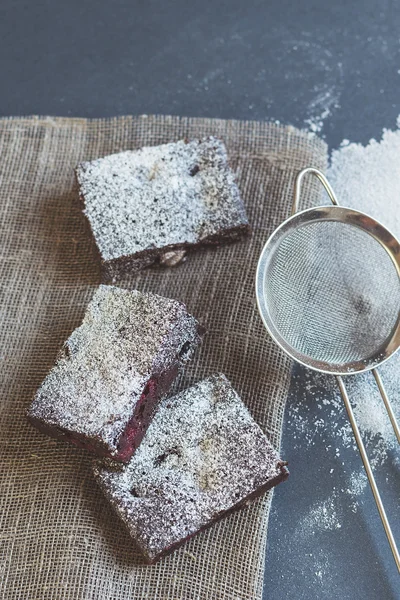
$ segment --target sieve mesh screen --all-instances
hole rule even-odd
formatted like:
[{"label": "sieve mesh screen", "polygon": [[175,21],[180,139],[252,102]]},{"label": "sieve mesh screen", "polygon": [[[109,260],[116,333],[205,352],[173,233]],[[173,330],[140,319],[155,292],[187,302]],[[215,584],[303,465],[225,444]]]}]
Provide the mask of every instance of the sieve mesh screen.
[{"label": "sieve mesh screen", "polygon": [[356,361],[364,361],[377,352],[390,336],[398,320],[400,304],[400,280],[395,266],[386,250],[373,236],[356,226],[328,219],[307,223],[289,230],[279,243],[271,247],[271,253],[264,279],[264,295],[271,321],[287,345],[296,352],[312,359],[332,364],[343,365]]}]

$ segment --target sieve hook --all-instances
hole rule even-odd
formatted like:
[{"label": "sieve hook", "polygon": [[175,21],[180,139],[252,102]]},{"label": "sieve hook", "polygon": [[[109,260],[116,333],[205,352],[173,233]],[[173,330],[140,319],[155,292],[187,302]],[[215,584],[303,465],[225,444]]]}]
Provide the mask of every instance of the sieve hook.
[{"label": "sieve hook", "polygon": [[[375,479],[355,417],[346,388],[341,375],[336,376],[339,387],[353,431],[354,435],[372,491],[385,531],[397,567],[400,573],[400,555],[383,505]],[[322,172],[312,167],[308,167],[299,172],[296,178],[294,189],[294,197],[292,207],[292,214],[297,213],[300,197],[302,180],[307,173],[312,174],[318,178],[324,187],[333,205],[339,206],[337,199],[330,185]],[[397,438],[400,443],[400,430],[394,414],[388,397],[377,369],[373,369],[372,372],[374,376],[383,401]]]},{"label": "sieve hook", "polygon": [[301,187],[301,183],[305,175],[309,173],[315,175],[320,181],[324,187],[333,205],[339,206],[339,204],[335,194],[329,183],[322,172],[315,168],[307,167],[298,173],[295,181],[294,192],[294,197],[292,207],[292,215],[298,211],[298,207],[300,199]]}]

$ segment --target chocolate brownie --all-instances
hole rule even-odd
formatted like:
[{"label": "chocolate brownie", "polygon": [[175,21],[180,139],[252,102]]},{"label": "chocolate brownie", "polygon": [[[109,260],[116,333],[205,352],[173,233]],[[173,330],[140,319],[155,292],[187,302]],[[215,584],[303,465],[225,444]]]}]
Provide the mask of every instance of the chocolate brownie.
[{"label": "chocolate brownie", "polygon": [[114,508],[126,525],[147,562],[153,563],[224,516],[246,505],[253,499],[289,476],[286,467],[260,428],[255,422],[225,376],[217,374],[170,398],[163,399],[155,416],[140,446],[128,464],[116,466],[98,461],[94,468],[96,478]]},{"label": "chocolate brownie", "polygon": [[87,309],[82,325],[73,332],[66,342],[55,365],[38,390],[28,413],[28,417],[33,424],[48,434],[69,440],[76,445],[84,447],[100,455],[123,461],[127,461],[141,441],[161,396],[167,392],[184,362],[190,358],[203,332],[195,318],[189,314],[182,303],[152,294],[126,290],[102,285],[97,290]]},{"label": "chocolate brownie", "polygon": [[89,222],[100,253],[106,280],[113,281],[127,272],[133,272],[156,263],[171,267],[183,259],[187,251],[199,246],[236,240],[250,230],[245,211],[233,173],[228,165],[225,145],[213,136],[200,140],[183,140],[158,146],[123,152],[79,164],[76,173],[85,214]]}]

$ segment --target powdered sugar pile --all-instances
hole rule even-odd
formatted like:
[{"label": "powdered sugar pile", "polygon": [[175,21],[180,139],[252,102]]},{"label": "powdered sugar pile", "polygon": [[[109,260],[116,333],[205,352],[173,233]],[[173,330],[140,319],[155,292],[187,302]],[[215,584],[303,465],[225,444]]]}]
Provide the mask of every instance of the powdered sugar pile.
[{"label": "powdered sugar pile", "polygon": [[[357,467],[350,467],[345,449],[357,449],[352,431],[335,378],[303,369],[300,374],[294,375],[292,398],[288,408],[288,421],[294,431],[294,449],[298,442],[325,448],[327,463],[340,465],[342,473],[339,480],[342,484],[337,488],[333,487],[329,497],[320,499],[310,506],[299,522],[296,535],[308,548],[319,532],[341,530],[342,513],[347,509],[357,512],[360,499],[369,484],[361,464]],[[331,165],[327,174],[341,204],[367,213],[381,222],[398,237],[400,236],[400,129],[394,131],[384,130],[381,141],[371,140],[367,146],[344,141],[339,149],[332,152]],[[372,374],[365,374],[347,377],[345,381],[357,420],[372,466],[376,470],[384,470],[385,466],[396,464],[397,440]],[[400,352],[379,368],[383,382],[388,393],[396,416],[400,420]],[[325,579],[330,571],[315,564],[315,577]],[[335,469],[331,467],[330,472],[332,476]]]},{"label": "powdered sugar pile", "polygon": [[[400,237],[400,128],[394,131],[384,130],[381,141],[371,140],[367,147],[344,140],[340,148],[332,152],[331,165],[327,174],[340,203],[344,206],[353,208],[367,213],[381,222],[398,237]],[[400,117],[397,123],[400,127]]]}]

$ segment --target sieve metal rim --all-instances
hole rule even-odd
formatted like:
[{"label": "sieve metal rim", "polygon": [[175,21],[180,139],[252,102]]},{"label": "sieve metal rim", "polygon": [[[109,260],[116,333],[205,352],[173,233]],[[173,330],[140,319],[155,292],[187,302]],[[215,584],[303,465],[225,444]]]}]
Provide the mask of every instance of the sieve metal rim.
[{"label": "sieve metal rim", "polygon": [[344,365],[335,365],[321,361],[317,361],[295,350],[291,345],[287,344],[274,325],[273,319],[270,318],[268,306],[264,294],[264,285],[268,262],[273,255],[273,251],[287,234],[294,229],[314,222],[333,221],[344,223],[354,226],[375,238],[386,251],[391,259],[400,279],[400,244],[396,237],[384,226],[379,222],[365,213],[341,206],[333,205],[309,208],[298,212],[286,219],[270,236],[263,248],[257,266],[255,283],[256,287],[256,299],[259,312],[264,325],[270,336],[281,349],[294,360],[306,367],[319,372],[337,375],[348,375],[365,372],[375,368],[390,358],[400,347],[400,306],[398,320],[384,346],[366,360],[350,362]]}]

